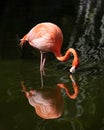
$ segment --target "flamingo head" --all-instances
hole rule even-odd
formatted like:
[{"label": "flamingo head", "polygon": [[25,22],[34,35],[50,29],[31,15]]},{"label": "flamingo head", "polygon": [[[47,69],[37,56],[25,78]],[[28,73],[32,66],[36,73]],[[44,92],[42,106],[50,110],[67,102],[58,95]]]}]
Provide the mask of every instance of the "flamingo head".
[{"label": "flamingo head", "polygon": [[72,67],[68,70],[72,73],[75,73],[76,70],[79,66],[80,62],[78,56],[76,56],[73,61],[72,63]]},{"label": "flamingo head", "polygon": [[75,73],[76,69],[76,68],[77,67],[73,66],[69,69],[70,73]]}]

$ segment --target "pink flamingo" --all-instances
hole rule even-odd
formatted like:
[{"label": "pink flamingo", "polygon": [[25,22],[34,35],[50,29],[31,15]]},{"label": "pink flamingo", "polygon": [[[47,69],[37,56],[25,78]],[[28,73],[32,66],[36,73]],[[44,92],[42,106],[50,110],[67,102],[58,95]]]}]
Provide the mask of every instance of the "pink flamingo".
[{"label": "pink flamingo", "polygon": [[69,58],[71,53],[73,54],[74,58],[72,62],[72,66],[69,71],[74,74],[76,67],[78,67],[79,63],[78,55],[76,51],[74,50],[76,49],[70,48],[66,51],[66,52],[64,56],[62,56],[61,51],[62,44],[63,40],[63,35],[61,29],[56,25],[52,23],[48,22],[45,22],[43,23],[38,24],[29,31],[21,40],[20,45],[22,46],[27,40],[29,44],[33,47],[38,49],[38,51],[39,49],[41,54],[40,67],[40,72],[44,73],[44,67],[46,58],[45,55],[46,52],[52,52],[59,61],[67,61]]}]

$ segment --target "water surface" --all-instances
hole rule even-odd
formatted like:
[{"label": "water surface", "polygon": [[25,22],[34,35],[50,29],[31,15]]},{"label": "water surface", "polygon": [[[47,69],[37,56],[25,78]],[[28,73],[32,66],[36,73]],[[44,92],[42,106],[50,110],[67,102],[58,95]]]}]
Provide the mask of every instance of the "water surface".
[{"label": "water surface", "polygon": [[[104,100],[103,102],[104,94],[104,89],[103,85],[104,81],[103,74],[104,76],[104,63],[98,64],[97,63],[95,67],[80,67],[79,71],[78,69],[74,77],[79,87],[79,92],[77,98],[73,100],[68,97],[64,91],[62,91],[62,94],[64,98],[64,111],[61,117],[57,119],[47,120],[45,120],[37,116],[33,107],[29,105],[28,101],[25,97],[23,92],[21,92],[21,86],[20,84],[23,79],[26,85],[29,89],[35,89],[40,87],[40,78],[38,60],[36,63],[32,60],[14,60],[16,61],[10,60],[3,60],[5,61],[1,61],[1,65],[0,72],[1,72],[0,79],[0,123],[1,130],[9,130],[7,129],[16,130],[24,130],[22,129],[28,130],[28,129],[32,130],[55,129],[60,130],[64,129],[83,130],[89,130],[93,128],[93,129],[98,130],[103,130],[104,126],[104,112],[103,114],[104,106]],[[49,61],[46,66],[46,75],[44,78],[44,87],[56,87],[57,83],[64,83],[68,85],[71,90],[72,86],[71,82],[69,78],[69,73],[63,69],[65,68],[60,65],[54,66],[51,61]],[[53,61],[56,63],[57,65],[57,61]]]}]

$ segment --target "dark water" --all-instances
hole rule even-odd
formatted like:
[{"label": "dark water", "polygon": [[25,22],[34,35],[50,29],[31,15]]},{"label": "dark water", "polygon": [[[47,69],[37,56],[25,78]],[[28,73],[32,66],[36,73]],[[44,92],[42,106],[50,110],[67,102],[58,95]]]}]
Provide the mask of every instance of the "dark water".
[{"label": "dark water", "polygon": [[[21,85],[21,81],[25,81],[24,82],[28,89],[38,89],[41,85],[40,79],[39,64],[39,60],[33,59],[23,59],[19,58],[11,60],[3,59],[0,60],[0,130],[60,130],[104,130],[104,70],[104,13],[103,6],[104,4],[102,0],[80,0],[77,6],[76,4],[77,10],[77,15],[70,32],[67,31],[68,25],[68,19],[70,22],[70,18],[66,15],[62,18],[62,27],[66,25],[66,28],[63,28],[66,39],[65,38],[66,45],[66,49],[70,47],[74,47],[78,52],[80,60],[80,65],[78,69],[74,75],[73,75],[75,80],[78,85],[79,89],[78,96],[74,100],[69,98],[66,94],[64,90],[62,90],[62,94],[64,101],[64,109],[63,113],[59,118],[53,119],[48,119],[46,120],[39,117],[36,113],[33,107],[31,106],[21,90],[22,90]],[[56,60],[53,56],[51,60],[47,60],[46,69],[45,67],[46,75],[44,78],[44,87],[55,88],[58,83],[62,83],[67,84],[71,90],[72,86],[71,81],[69,77],[69,74],[65,68],[71,64],[71,60],[65,63],[61,63]],[[17,54],[17,52],[20,54],[20,51],[15,52],[14,50],[12,54]],[[70,36],[67,34],[70,33]],[[12,47],[9,49],[12,50]]]},{"label": "dark water", "polygon": [[[24,61],[20,60],[11,61],[3,60],[5,61],[1,61],[1,65],[0,72],[3,72],[0,76],[0,129],[3,130],[13,129],[14,130],[21,130],[25,129],[26,130],[30,129],[31,130],[33,129],[38,130],[55,129],[60,130],[64,129],[81,130],[89,130],[93,128],[93,129],[98,130],[103,130],[104,128],[104,100],[103,102],[104,94],[104,76],[103,78],[104,72],[104,62],[101,62],[101,64],[97,64],[94,67],[80,68],[74,76],[79,88],[79,92],[77,98],[73,100],[69,98],[63,90],[62,94],[63,92],[64,102],[64,111],[61,117],[57,119],[46,120],[39,117],[35,112],[33,107],[29,105],[28,101],[25,97],[23,92],[21,92],[21,86],[20,84],[23,79],[24,81],[26,86],[30,89],[35,89],[40,87],[40,78],[39,71],[38,62],[34,62],[33,60],[28,61],[28,60]],[[44,79],[44,87],[49,87],[53,88],[56,87],[57,83],[63,83],[67,84],[72,89],[72,85],[70,80],[68,76],[68,72],[63,70],[64,69],[58,69],[59,65],[56,67],[52,65],[52,62],[48,62],[46,66],[46,71],[47,75]]]}]

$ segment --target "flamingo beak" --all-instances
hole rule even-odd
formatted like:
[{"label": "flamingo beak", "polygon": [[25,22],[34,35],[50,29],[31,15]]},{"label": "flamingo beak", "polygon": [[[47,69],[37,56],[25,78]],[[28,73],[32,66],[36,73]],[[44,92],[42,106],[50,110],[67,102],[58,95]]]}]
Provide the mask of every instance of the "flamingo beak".
[{"label": "flamingo beak", "polygon": [[75,66],[72,66],[69,70],[71,73],[75,73],[75,69],[76,71]]}]

